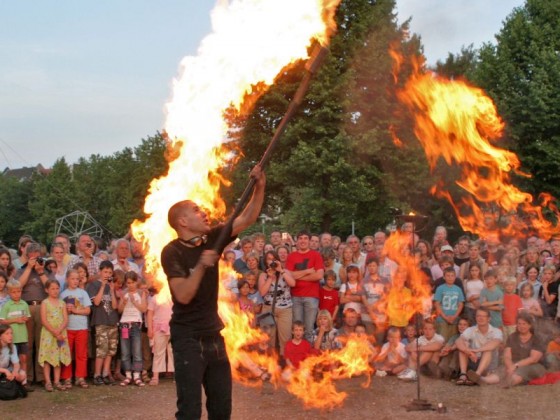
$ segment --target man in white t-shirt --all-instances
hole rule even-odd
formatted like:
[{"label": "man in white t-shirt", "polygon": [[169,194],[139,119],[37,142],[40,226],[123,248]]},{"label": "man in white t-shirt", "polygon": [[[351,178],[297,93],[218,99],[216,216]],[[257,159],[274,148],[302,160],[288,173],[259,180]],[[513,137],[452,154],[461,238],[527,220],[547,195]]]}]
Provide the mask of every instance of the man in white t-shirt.
[{"label": "man in white t-shirt", "polygon": [[498,366],[499,358],[498,349],[503,340],[503,335],[501,330],[490,325],[490,312],[485,308],[478,308],[476,312],[476,325],[466,329],[456,341],[456,345],[459,352],[460,376],[456,385],[468,385],[485,383],[486,384],[495,384],[499,382],[499,377],[495,372]]}]

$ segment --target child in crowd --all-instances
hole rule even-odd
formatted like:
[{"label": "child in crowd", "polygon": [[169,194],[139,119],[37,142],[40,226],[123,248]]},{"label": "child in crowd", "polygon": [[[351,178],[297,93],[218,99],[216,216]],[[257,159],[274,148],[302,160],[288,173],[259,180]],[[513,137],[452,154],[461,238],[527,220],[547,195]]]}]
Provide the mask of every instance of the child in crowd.
[{"label": "child in crowd", "polygon": [[88,283],[89,274],[88,271],[87,265],[81,262],[77,262],[79,263],[74,264],[73,269],[77,271],[79,278],[79,285],[78,287],[85,290]]},{"label": "child in crowd", "polygon": [[360,279],[360,271],[357,265],[349,265],[346,269],[346,274],[347,278],[346,282],[341,285],[340,290],[340,303],[344,305],[344,309],[352,308],[360,315],[363,311],[363,300],[364,294],[362,286],[359,281]]},{"label": "child in crowd", "polygon": [[293,338],[286,343],[284,354],[287,366],[298,370],[301,362],[311,355],[312,349],[311,344],[303,338],[304,334],[304,324],[300,321],[295,321],[292,326],[292,332]]},{"label": "child in crowd", "polygon": [[548,343],[546,351],[545,358],[546,365],[549,371],[560,371],[560,330],[553,331],[552,340]]},{"label": "child in crowd", "polygon": [[0,310],[1,310],[5,303],[10,299],[9,296],[7,286],[8,280],[9,282],[8,277],[6,273],[5,272],[0,270]]},{"label": "child in crowd", "polygon": [[464,305],[464,296],[462,290],[455,284],[456,274],[454,268],[450,267],[444,270],[444,279],[445,283],[439,286],[436,290],[434,298],[436,310],[438,316],[436,320],[436,327],[438,334],[444,337],[444,341],[448,341],[451,337],[457,333],[457,322]]},{"label": "child in crowd", "polygon": [[407,269],[399,265],[393,274],[392,281],[392,285],[388,293],[387,302],[388,325],[391,327],[397,327],[402,331],[408,324],[410,319],[413,314],[413,310],[411,308],[412,293],[410,289],[405,286],[407,275]]},{"label": "child in crowd", "polygon": [[113,385],[115,382],[110,374],[111,360],[116,354],[118,342],[118,333],[117,326],[119,318],[117,308],[118,308],[117,299],[115,293],[115,284],[113,281],[113,264],[109,261],[102,261],[99,266],[99,278],[88,284],[86,290],[92,301],[91,325],[95,330],[95,350],[94,385]]},{"label": "child in crowd", "polygon": [[[242,279],[238,283],[238,288],[239,292],[238,299],[238,303],[241,310],[250,314],[256,314],[258,310],[258,306],[256,305],[254,301],[249,298],[250,292],[250,286],[247,280]],[[255,325],[255,321],[253,317],[253,328]]]},{"label": "child in crowd", "polygon": [[[141,375],[142,381],[147,384],[151,379],[148,372],[152,369],[152,347],[148,336],[146,315],[147,317],[147,309],[142,316],[141,338],[142,342],[142,357],[143,369]],[[154,293],[154,289],[148,287],[148,282],[144,279],[140,279],[138,282],[138,292],[145,294],[147,304]]]},{"label": "child in crowd", "polygon": [[354,331],[357,339],[359,340],[363,340],[367,341],[369,351],[368,356],[368,360],[370,364],[374,361],[377,354],[377,350],[374,345],[376,339],[372,336],[367,334],[366,326],[362,323],[358,323],[356,326]]},{"label": "child in crowd", "polygon": [[504,342],[507,342],[507,338],[516,331],[517,317],[519,311],[523,309],[523,304],[520,297],[515,292],[517,282],[516,278],[511,276],[505,278],[503,286],[504,286],[503,307],[502,313],[503,329]]},{"label": "child in crowd", "polygon": [[533,297],[534,289],[531,284],[527,283],[520,286],[520,295],[524,310],[530,314],[537,317],[542,317],[543,313],[542,309],[538,301]]},{"label": "child in crowd", "polygon": [[262,297],[258,290],[257,285],[258,276],[255,272],[251,271],[246,273],[245,273],[244,277],[247,282],[249,286],[249,293],[247,297],[254,303],[254,313],[261,313],[264,301]]},{"label": "child in crowd", "polygon": [[374,257],[367,260],[366,265],[368,275],[364,280],[363,288],[365,296],[364,301],[365,310],[362,314],[362,320],[367,327],[371,324],[373,328],[373,332],[376,342],[382,343],[387,329],[386,300],[385,300],[389,287],[387,281],[379,275],[379,260]]},{"label": "child in crowd", "polygon": [[135,385],[141,387],[145,385],[141,377],[142,370],[143,366],[141,333],[142,319],[142,315],[147,309],[147,294],[138,290],[138,274],[133,271],[128,271],[125,275],[126,292],[120,301],[118,309],[121,314],[120,323],[121,364],[125,372],[125,379],[119,384],[122,386],[127,386],[133,381]]},{"label": "child in crowd", "polygon": [[449,339],[445,345],[442,348],[440,352],[440,361],[438,366],[439,370],[439,376],[445,379],[457,378],[460,372],[459,359],[456,343],[455,342],[464,331],[470,326],[470,322],[468,318],[460,318],[457,325],[458,329],[458,333]]},{"label": "child in crowd", "polygon": [[[7,285],[8,293],[10,298],[0,311],[0,324],[11,326],[12,342],[17,352],[19,358],[19,362],[24,372],[27,370],[28,334],[26,323],[31,316],[28,304],[25,301],[21,300],[22,288],[18,280],[10,280]],[[26,378],[22,383],[28,392],[34,390],[28,385]]]},{"label": "child in crowd", "polygon": [[408,359],[408,354],[405,349],[405,345],[401,341],[401,336],[400,329],[395,327],[390,327],[387,334],[387,342],[383,344],[380,352],[375,359],[375,366],[377,370],[376,374],[377,376],[398,375],[404,371],[407,367]]},{"label": "child in crowd", "polygon": [[38,359],[38,363],[43,367],[45,382],[45,389],[48,393],[53,391],[53,385],[50,374],[52,366],[54,373],[54,388],[60,391],[65,391],[66,387],[60,383],[61,365],[70,365],[72,361],[68,344],[67,333],[66,329],[68,322],[68,316],[65,303],[59,298],[60,290],[60,285],[58,281],[50,279],[45,283],[45,287],[48,297],[41,303],[41,315],[42,327]]},{"label": "child in crowd", "polygon": [[556,316],[558,305],[558,301],[559,279],[555,277],[556,271],[556,267],[552,265],[546,265],[542,270],[541,280],[542,286],[538,297],[543,309],[543,317],[550,319],[554,319]]},{"label": "child in crowd", "polygon": [[485,288],[481,291],[480,298],[480,306],[489,310],[490,312],[490,325],[496,328],[502,328],[503,324],[502,316],[503,304],[503,292],[497,285],[497,276],[494,270],[489,270],[484,274]]},{"label": "child in crowd", "polygon": [[26,370],[20,367],[17,348],[13,343],[13,333],[12,328],[8,325],[0,324],[0,374],[5,375],[6,379],[10,381],[15,380],[23,384],[26,382]]},{"label": "child in crowd", "polygon": [[406,326],[404,332],[404,336],[401,341],[405,346],[411,343],[416,341],[416,339],[418,332],[416,328],[415,324],[411,323]]},{"label": "child in crowd", "polygon": [[423,333],[417,340],[408,344],[405,349],[409,355],[408,362],[408,368],[397,376],[400,380],[417,380],[417,366],[421,368],[426,367],[429,374],[433,376],[438,376],[438,365],[440,358],[440,351],[445,342],[443,336],[436,334],[436,330],[433,321],[426,319],[423,324]]},{"label": "child in crowd", "polygon": [[469,268],[467,277],[463,280],[466,297],[465,308],[465,314],[471,323],[475,323],[475,316],[476,310],[480,305],[480,293],[484,287],[484,283],[482,279],[482,273],[481,266],[476,263],[472,263]]},{"label": "child in crowd", "polygon": [[325,283],[319,292],[319,311],[326,310],[328,311],[331,317],[331,320],[336,319],[339,309],[339,292],[335,288],[337,278],[336,273],[332,270],[328,270],[325,272],[324,279]]},{"label": "child in crowd", "polygon": [[333,350],[341,347],[336,339],[338,331],[333,326],[333,321],[330,312],[325,309],[321,309],[318,314],[316,323],[318,327],[313,331],[312,343],[315,350],[322,351]]},{"label": "child in crowd", "polygon": [[[174,372],[174,362],[172,349],[170,339],[170,323],[172,312],[172,303],[170,294],[162,293],[158,293],[149,299],[147,314],[147,320],[148,336],[152,343],[153,355],[153,369],[152,367],[153,376],[148,385],[155,386],[159,384],[159,374],[163,372]],[[166,354],[167,356],[167,364],[166,361]]]},{"label": "child in crowd", "polygon": [[79,287],[80,282],[80,278],[77,270],[70,269],[66,273],[66,282],[67,288],[61,293],[60,297],[66,304],[66,309],[68,313],[68,324],[67,329],[68,341],[71,355],[74,355],[74,362],[62,368],[61,376],[64,386],[68,389],[72,387],[72,379],[73,363],[75,368],[76,386],[83,388],[89,387],[86,381],[87,374],[88,344],[89,335],[88,324],[88,317],[91,311],[91,300],[87,292]]}]

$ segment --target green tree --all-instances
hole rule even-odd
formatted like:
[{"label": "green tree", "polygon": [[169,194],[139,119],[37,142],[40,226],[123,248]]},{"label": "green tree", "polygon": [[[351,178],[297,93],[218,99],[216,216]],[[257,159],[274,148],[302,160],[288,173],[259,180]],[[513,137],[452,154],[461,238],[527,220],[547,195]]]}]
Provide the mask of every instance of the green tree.
[{"label": "green tree", "polygon": [[560,45],[560,8],[557,0],[527,0],[523,6],[515,9],[506,19],[502,28],[496,36],[498,45],[485,44],[480,51],[480,63],[474,76],[474,80],[488,91],[495,101],[500,113],[506,122],[506,136],[522,161],[523,170],[534,175],[529,179],[521,178],[522,185],[532,193],[549,192],[560,198],[560,83],[560,61],[559,57]]},{"label": "green tree", "polygon": [[13,177],[7,176],[0,176],[0,195],[2,198],[0,206],[0,238],[6,246],[17,247],[18,239],[24,232],[23,226],[27,221],[31,220],[31,216],[28,205],[28,200],[32,193],[32,182],[29,180],[20,181]]},{"label": "green tree", "polygon": [[75,210],[75,191],[72,179],[72,173],[64,158],[61,158],[56,161],[48,175],[34,174],[33,179],[32,195],[29,199],[28,206],[29,204],[30,218],[23,225],[23,230],[29,233],[37,240],[44,243],[48,243],[52,240],[55,230],[55,220]]},{"label": "green tree", "polygon": [[476,71],[478,63],[478,51],[474,48],[472,43],[466,47],[463,46],[460,52],[456,54],[450,52],[445,60],[445,61],[438,60],[434,68],[435,72],[450,79],[464,78],[465,79],[471,79],[474,72]]}]

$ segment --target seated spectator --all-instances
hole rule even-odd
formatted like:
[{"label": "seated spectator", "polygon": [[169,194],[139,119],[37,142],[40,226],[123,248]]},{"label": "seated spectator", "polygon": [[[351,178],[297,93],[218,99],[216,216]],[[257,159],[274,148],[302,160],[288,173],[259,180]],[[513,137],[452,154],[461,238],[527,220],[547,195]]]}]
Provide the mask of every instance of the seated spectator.
[{"label": "seated spectator", "polygon": [[12,328],[8,325],[0,324],[0,374],[5,375],[7,380],[10,381],[15,380],[21,383],[25,383],[27,375],[26,371],[20,368],[19,360],[16,346],[12,343]]},{"label": "seated spectator", "polygon": [[401,341],[405,346],[415,341],[418,333],[417,329],[414,323],[410,323],[412,324],[407,325],[404,332],[404,336]]},{"label": "seated spectator", "polygon": [[553,333],[552,338],[548,344],[546,350],[545,361],[549,371],[560,371],[560,330],[556,329]]},{"label": "seated spectator", "polygon": [[380,352],[375,359],[375,366],[377,370],[376,374],[377,376],[394,375],[398,375],[406,370],[408,362],[408,354],[405,349],[405,345],[401,341],[401,333],[399,328],[394,327],[390,327],[387,334],[387,342],[382,347]]},{"label": "seated spectator", "polygon": [[524,312],[518,314],[517,323],[517,331],[510,336],[506,344],[504,351],[504,364],[506,369],[505,386],[513,386],[521,384],[525,384],[531,380],[541,377],[546,373],[544,366],[540,363],[545,352],[544,344],[534,333],[533,327],[534,321],[533,317]]},{"label": "seated spectator", "polygon": [[294,321],[292,329],[293,338],[286,343],[284,354],[287,366],[295,369],[299,368],[301,362],[311,355],[312,349],[311,344],[303,338],[304,336],[304,324],[300,321]]},{"label": "seated spectator", "polygon": [[456,378],[459,374],[459,353],[457,349],[456,341],[460,336],[470,325],[468,318],[460,318],[458,324],[458,334],[457,334],[450,338],[440,351],[440,361],[438,365],[439,372],[438,376],[447,379]]},{"label": "seated spectator", "polygon": [[488,309],[484,308],[479,308],[476,313],[476,325],[466,329],[457,340],[456,344],[459,354],[460,375],[456,383],[458,385],[470,385],[483,383],[488,384],[494,384],[498,383],[500,379],[496,372],[498,366],[499,358],[498,349],[503,340],[503,335],[501,330],[490,325],[490,313]]},{"label": "seated spectator", "polygon": [[317,327],[313,333],[312,339],[313,349],[320,351],[332,350],[340,348],[340,344],[336,339],[338,332],[333,326],[333,321],[330,312],[327,310],[320,310],[317,317]]},{"label": "seated spectator", "polygon": [[417,371],[418,367],[422,369],[423,367],[427,368],[426,372],[433,376],[437,376],[437,368],[440,357],[440,351],[444,344],[444,338],[440,335],[436,333],[435,327],[433,321],[429,320],[425,320],[423,326],[423,333],[418,339],[409,343],[405,348],[409,355],[408,362],[408,369],[401,373],[398,377],[403,380],[411,380],[413,381],[417,379]]}]

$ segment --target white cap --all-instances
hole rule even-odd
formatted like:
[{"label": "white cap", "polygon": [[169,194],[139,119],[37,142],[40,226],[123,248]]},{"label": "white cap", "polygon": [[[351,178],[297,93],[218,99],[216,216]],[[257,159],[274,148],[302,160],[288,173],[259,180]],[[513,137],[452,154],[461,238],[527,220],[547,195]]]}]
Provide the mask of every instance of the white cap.
[{"label": "white cap", "polygon": [[443,252],[447,251],[454,252],[454,249],[449,245],[445,245],[441,247],[440,251]]}]

